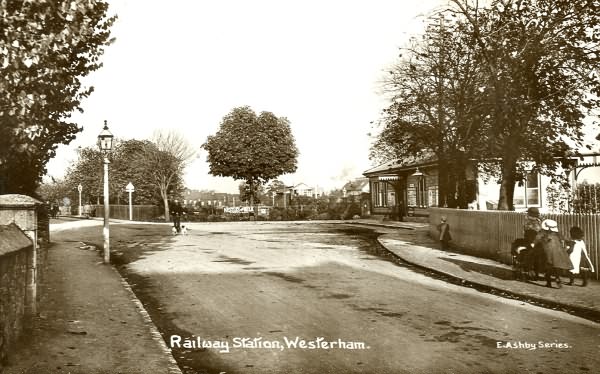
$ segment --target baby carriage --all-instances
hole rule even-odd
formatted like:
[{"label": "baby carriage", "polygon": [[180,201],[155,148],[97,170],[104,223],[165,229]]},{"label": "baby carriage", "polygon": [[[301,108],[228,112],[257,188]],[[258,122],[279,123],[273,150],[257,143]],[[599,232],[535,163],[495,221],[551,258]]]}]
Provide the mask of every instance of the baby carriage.
[{"label": "baby carriage", "polygon": [[529,276],[529,272],[531,268],[530,263],[530,256],[533,249],[530,242],[529,242],[523,238],[519,238],[512,242],[511,244],[512,266],[513,270],[514,278],[518,280],[528,280]]},{"label": "baby carriage", "polygon": [[538,261],[535,259],[539,256],[534,245],[535,239],[536,241],[537,232],[533,230],[526,230],[525,234],[525,238],[518,238],[511,243],[511,251],[514,277],[518,280],[538,279]]}]

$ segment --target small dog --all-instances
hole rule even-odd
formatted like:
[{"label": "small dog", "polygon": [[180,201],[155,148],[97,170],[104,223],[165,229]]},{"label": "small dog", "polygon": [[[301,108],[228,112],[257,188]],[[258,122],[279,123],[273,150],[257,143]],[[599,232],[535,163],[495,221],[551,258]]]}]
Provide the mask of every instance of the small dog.
[{"label": "small dog", "polygon": [[182,225],[181,228],[180,234],[181,233],[183,235],[187,235],[188,233],[188,228],[187,230],[186,226]]},{"label": "small dog", "polygon": [[171,232],[172,230],[172,235],[177,235],[177,229],[174,227],[172,227],[172,228]]}]

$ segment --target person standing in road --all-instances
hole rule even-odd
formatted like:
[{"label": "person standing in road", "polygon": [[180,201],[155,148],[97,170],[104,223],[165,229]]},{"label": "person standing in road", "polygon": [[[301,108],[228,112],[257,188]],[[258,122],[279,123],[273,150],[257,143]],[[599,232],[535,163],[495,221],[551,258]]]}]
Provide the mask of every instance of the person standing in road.
[{"label": "person standing in road", "polygon": [[569,275],[570,280],[568,285],[574,285],[574,275],[581,274],[583,287],[587,286],[588,281],[587,280],[588,271],[594,272],[594,268],[587,252],[585,243],[583,239],[584,235],[583,230],[579,227],[575,226],[570,229],[571,240],[567,249],[567,252],[574,268],[570,270]]},{"label": "person standing in road", "polygon": [[545,261],[545,271],[546,287],[552,287],[552,276],[554,276],[558,288],[561,288],[561,283],[560,274],[561,270],[571,270],[573,267],[567,254],[563,247],[561,238],[559,234],[558,225],[556,221],[548,219],[543,221],[541,226],[542,230],[536,241],[536,247],[540,248],[543,252]]},{"label": "person standing in road", "polygon": [[178,201],[179,200],[175,200],[171,208],[171,213],[173,221],[174,228],[175,228],[177,233],[180,233],[181,229],[181,215],[183,211],[183,210]]},{"label": "person standing in road", "polygon": [[444,250],[448,250],[449,248],[449,242],[451,239],[450,229],[450,225],[447,223],[447,219],[444,215],[443,217],[442,215],[440,224],[437,227],[440,233],[439,239],[441,244],[441,249]]}]

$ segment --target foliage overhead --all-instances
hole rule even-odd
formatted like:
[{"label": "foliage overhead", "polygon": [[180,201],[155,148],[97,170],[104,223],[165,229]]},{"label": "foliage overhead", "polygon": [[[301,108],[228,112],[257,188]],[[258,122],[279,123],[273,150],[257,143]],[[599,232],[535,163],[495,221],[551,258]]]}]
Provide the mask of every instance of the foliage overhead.
[{"label": "foliage overhead", "polygon": [[[451,5],[433,18],[443,20],[439,27],[429,27],[424,36],[413,43],[386,80],[386,88],[391,95],[391,105],[384,112],[381,131],[370,154],[376,159],[386,155],[406,160],[419,156],[435,155],[440,161],[440,171],[444,172],[443,161],[459,160],[458,166],[468,158],[478,158],[488,174],[500,180],[499,209],[511,209],[515,184],[524,178],[526,165],[533,165],[534,170],[553,177],[554,182],[567,182],[559,159],[567,157],[583,146],[584,119],[599,105],[600,79],[598,68],[600,61],[600,2],[587,0],[491,0],[482,8],[478,1],[451,0]],[[448,170],[460,179],[459,170]]]},{"label": "foliage overhead", "polygon": [[573,148],[583,146],[583,119],[598,107],[598,95],[600,91],[600,78],[597,66],[600,61],[600,2],[585,0],[523,0],[519,1],[493,0],[488,7],[482,9],[465,0],[452,0],[456,14],[463,18],[467,33],[473,38],[473,48],[484,75],[485,85],[481,87],[482,96],[487,100],[486,113],[482,125],[488,128],[488,146],[485,156],[501,158],[500,176],[501,182],[499,209],[511,209],[515,182],[522,178],[521,161],[533,161],[536,169],[545,174],[564,180],[556,158],[568,156]]},{"label": "foliage overhead", "polygon": [[4,182],[5,192],[32,194],[45,171],[46,164],[54,156],[58,144],[68,144],[83,129],[68,119],[74,110],[82,111],[80,102],[91,94],[92,88],[83,86],[81,79],[102,66],[99,60],[105,49],[112,41],[109,30],[116,18],[107,16],[108,3],[100,0],[65,0],[43,1],[11,0],[0,2],[0,90],[0,177]]}]

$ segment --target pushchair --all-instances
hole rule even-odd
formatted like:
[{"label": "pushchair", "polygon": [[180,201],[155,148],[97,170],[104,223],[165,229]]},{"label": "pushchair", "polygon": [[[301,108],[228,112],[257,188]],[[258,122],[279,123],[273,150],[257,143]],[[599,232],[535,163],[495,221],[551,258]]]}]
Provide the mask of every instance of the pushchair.
[{"label": "pushchair", "polygon": [[515,239],[511,244],[512,267],[514,278],[517,280],[529,280],[529,272],[531,269],[531,263],[530,259],[533,251],[533,249],[530,242],[523,238]]},{"label": "pushchair", "polygon": [[525,230],[524,238],[518,238],[511,243],[511,251],[514,277],[518,280],[537,280],[540,267],[540,262],[543,258],[543,255],[539,253],[539,248],[535,245],[538,233],[534,230]]}]

